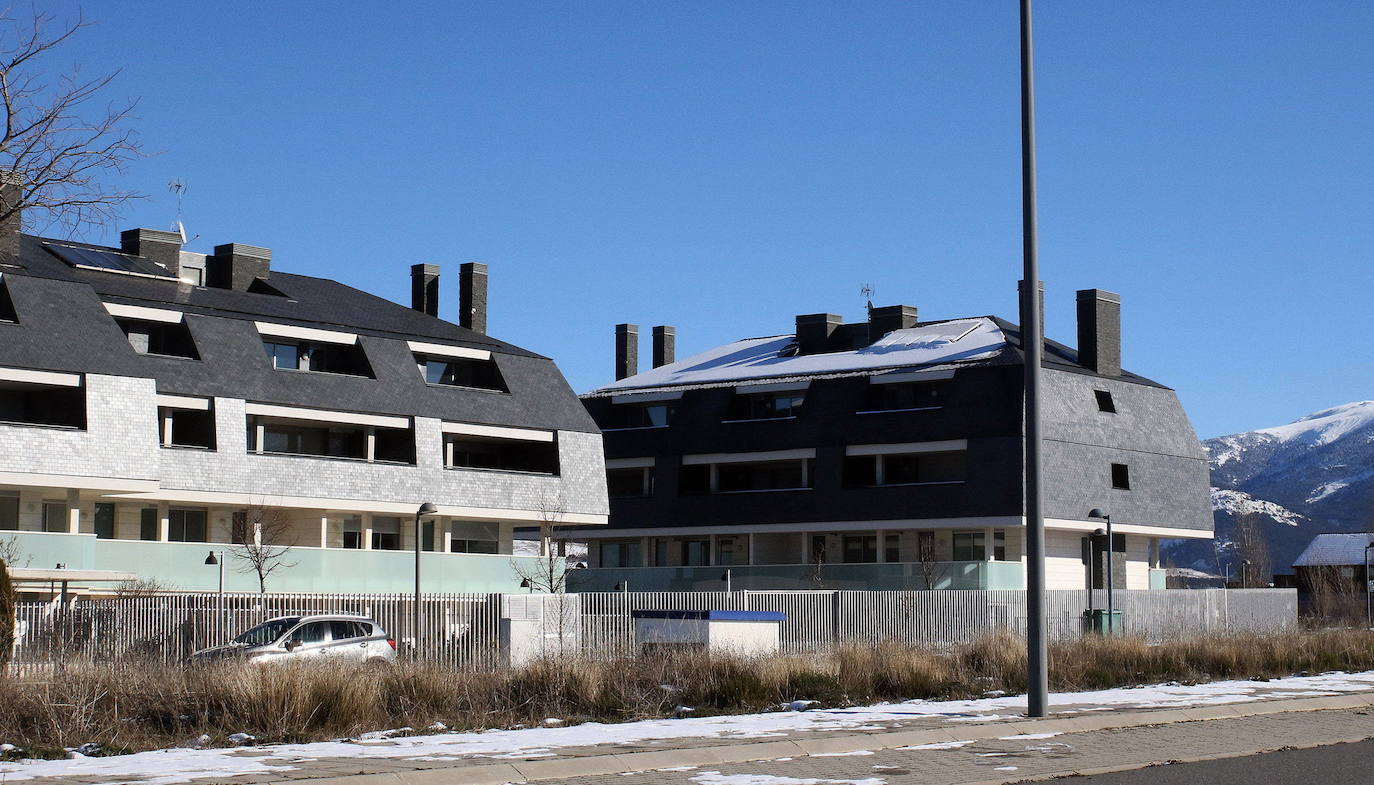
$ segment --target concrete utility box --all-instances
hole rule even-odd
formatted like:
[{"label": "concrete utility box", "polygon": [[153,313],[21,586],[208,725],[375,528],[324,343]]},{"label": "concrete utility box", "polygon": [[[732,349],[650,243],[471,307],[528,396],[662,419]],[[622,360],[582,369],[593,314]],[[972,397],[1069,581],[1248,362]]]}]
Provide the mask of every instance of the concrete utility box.
[{"label": "concrete utility box", "polygon": [[573,656],[581,652],[581,609],[579,596],[567,594],[528,594],[524,595],[504,595],[502,599],[502,614],[499,631],[501,649],[505,663],[513,667],[519,667],[545,657]]},{"label": "concrete utility box", "polygon": [[765,611],[683,610],[651,611],[631,611],[637,648],[699,648],[711,653],[751,656],[777,654],[780,649],[780,627],[785,618],[785,613]]}]

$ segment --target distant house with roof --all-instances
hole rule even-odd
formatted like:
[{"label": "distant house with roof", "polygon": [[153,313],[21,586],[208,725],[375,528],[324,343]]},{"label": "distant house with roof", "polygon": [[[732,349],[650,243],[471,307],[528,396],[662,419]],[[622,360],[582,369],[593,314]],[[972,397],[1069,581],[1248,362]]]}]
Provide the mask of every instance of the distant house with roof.
[{"label": "distant house with roof", "polygon": [[1338,594],[1357,594],[1363,598],[1367,579],[1366,568],[1367,559],[1374,559],[1374,533],[1324,533],[1316,535],[1293,563],[1300,595],[1310,595],[1323,593]]},{"label": "distant house with roof", "polygon": [[[654,327],[652,369],[638,371],[638,327],[619,324],[616,334],[616,381],[586,393],[581,398],[603,431],[610,501],[610,526],[578,534],[589,541],[589,569],[578,572],[572,584],[585,589],[719,589],[727,569],[734,589],[856,588],[1020,588],[1025,585],[1023,474],[1023,356],[1018,325],[990,316],[919,322],[914,306],[873,307],[864,322],[845,324],[837,314],[797,315],[793,333],[735,341],[677,361],[674,327]],[[1165,587],[1157,556],[1160,539],[1212,537],[1206,454],[1173,390],[1120,368],[1120,297],[1100,289],[1078,292],[1078,350],[1046,341],[1044,426],[1046,541],[1049,586],[1070,589],[1105,585],[1103,521],[1087,518],[1092,507],[1107,509],[1115,526],[1115,586],[1136,589]]]},{"label": "distant house with roof", "polygon": [[275,270],[270,249],[238,244],[218,245],[210,255],[187,252],[178,233],[144,229],[124,231],[119,248],[22,235],[17,214],[0,228],[0,538],[14,540],[26,564],[36,568],[129,574],[180,589],[215,590],[220,572],[206,561],[211,552],[231,562],[223,573],[231,591],[259,588],[232,553],[261,535],[263,519],[272,521],[276,544],[293,547],[267,588],[280,591],[408,592],[413,586],[414,519],[422,502],[437,506],[419,531],[428,591],[517,591],[521,580],[511,546],[514,526],[539,522],[553,508],[566,523],[603,524],[607,514],[600,432],[551,360],[486,335],[486,265],[463,264],[458,324],[438,318],[439,267],[415,264],[410,271],[411,308],[337,282]]}]

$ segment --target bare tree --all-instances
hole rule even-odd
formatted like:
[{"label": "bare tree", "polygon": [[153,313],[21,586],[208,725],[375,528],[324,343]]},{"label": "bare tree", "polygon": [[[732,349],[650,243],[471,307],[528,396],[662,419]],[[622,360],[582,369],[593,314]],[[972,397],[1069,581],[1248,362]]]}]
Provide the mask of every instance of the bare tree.
[{"label": "bare tree", "polygon": [[1247,512],[1238,516],[1235,533],[1236,541],[1236,556],[1241,588],[1262,588],[1268,586],[1272,569],[1268,545],[1259,524],[1259,514],[1252,512]]},{"label": "bare tree", "polygon": [[565,511],[560,493],[542,499],[538,508],[539,522],[539,557],[535,559],[524,558],[513,561],[513,569],[531,591],[553,594],[566,593],[568,572],[571,566],[563,553],[566,549],[561,525]]},{"label": "bare tree", "polygon": [[31,555],[25,554],[17,536],[9,536],[0,538],[0,562],[4,562],[9,567],[16,567],[21,568],[29,566],[32,559]]},{"label": "bare tree", "polygon": [[53,15],[36,11],[25,16],[0,15],[0,107],[4,113],[4,127],[0,142],[0,168],[3,172],[4,198],[0,200],[0,223],[24,212],[41,214],[45,222],[58,224],[72,234],[84,226],[108,223],[121,205],[142,195],[108,185],[103,180],[112,173],[123,173],[126,163],[144,155],[137,135],[125,125],[131,120],[136,101],[106,103],[100,100],[119,72],[89,77],[78,67],[56,76],[44,70],[44,60],[90,24],[78,16],[75,22],[58,24]]},{"label": "bare tree", "polygon": [[235,568],[239,573],[256,575],[261,593],[266,593],[266,580],[275,570],[297,566],[295,562],[287,562],[286,558],[295,542],[289,518],[282,509],[258,504],[254,504],[235,514],[233,537],[235,543],[230,554],[240,562]]},{"label": "bare tree", "polygon": [[925,589],[934,590],[946,575],[949,564],[940,560],[937,539],[934,531],[918,531],[916,543],[916,561],[918,569],[925,580]]},{"label": "bare tree", "polygon": [[114,590],[115,596],[119,598],[143,598],[156,596],[173,590],[172,586],[153,578],[135,578],[128,580],[122,581],[115,585]]}]

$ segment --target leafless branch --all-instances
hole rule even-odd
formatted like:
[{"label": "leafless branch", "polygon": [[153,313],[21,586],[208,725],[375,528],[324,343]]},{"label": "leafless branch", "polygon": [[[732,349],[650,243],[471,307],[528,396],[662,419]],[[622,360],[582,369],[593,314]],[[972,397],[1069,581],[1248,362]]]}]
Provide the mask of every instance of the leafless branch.
[{"label": "leafless branch", "polygon": [[260,592],[266,593],[266,579],[278,569],[295,567],[297,562],[288,562],[286,558],[294,543],[290,521],[282,509],[255,504],[236,514],[233,537],[235,543],[231,551],[232,557],[239,562],[234,569],[240,573],[257,575]]}]

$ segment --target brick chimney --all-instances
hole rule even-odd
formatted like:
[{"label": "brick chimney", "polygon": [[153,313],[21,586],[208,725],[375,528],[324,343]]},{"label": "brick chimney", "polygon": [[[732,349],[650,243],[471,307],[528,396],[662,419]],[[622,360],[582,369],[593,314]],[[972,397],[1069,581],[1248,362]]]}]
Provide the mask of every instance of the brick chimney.
[{"label": "brick chimney", "polygon": [[638,373],[638,325],[623,323],[615,326],[615,377],[617,381],[630,377]]},{"label": "brick chimney", "polygon": [[1099,374],[1117,377],[1121,372],[1121,334],[1120,317],[1121,299],[1119,294],[1099,289],[1087,289],[1077,291],[1078,358],[1081,365]]},{"label": "brick chimney", "polygon": [[439,313],[439,286],[440,266],[430,264],[413,264],[411,268],[411,279],[412,309],[433,316],[437,317]]},{"label": "brick chimney", "polygon": [[270,264],[272,253],[270,249],[236,243],[216,245],[213,254],[207,256],[205,266],[205,278],[207,286],[238,291],[247,291],[255,279],[268,279],[270,272]]},{"label": "brick chimney", "polygon": [[120,232],[121,250],[126,254],[142,257],[166,269],[174,276],[179,275],[182,240],[180,233],[146,228],[136,228]]},{"label": "brick chimney", "polygon": [[653,343],[653,367],[657,368],[675,362],[675,330],[673,326],[662,325],[653,327],[652,337]]},{"label": "brick chimney", "polygon": [[917,310],[916,306],[900,305],[871,308],[869,312],[869,345],[875,342],[891,331],[913,327],[917,324]]},{"label": "brick chimney", "polygon": [[835,343],[836,333],[842,324],[842,317],[836,314],[820,313],[816,314],[798,315],[795,318],[798,353],[802,355],[830,352],[836,350]]},{"label": "brick chimney", "polygon": [[487,332],[488,310],[488,266],[482,263],[470,262],[460,265],[460,306],[459,321],[460,325],[483,334]]}]

